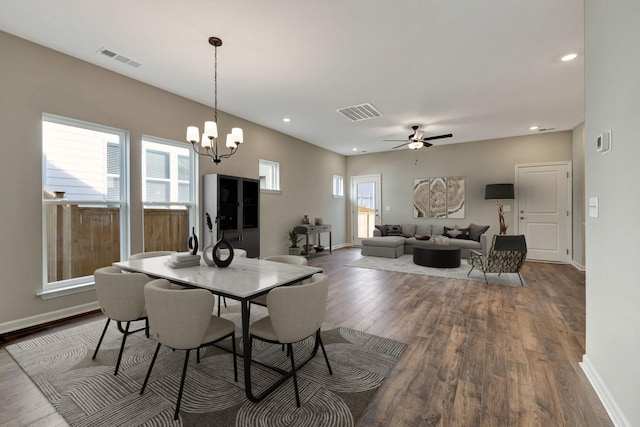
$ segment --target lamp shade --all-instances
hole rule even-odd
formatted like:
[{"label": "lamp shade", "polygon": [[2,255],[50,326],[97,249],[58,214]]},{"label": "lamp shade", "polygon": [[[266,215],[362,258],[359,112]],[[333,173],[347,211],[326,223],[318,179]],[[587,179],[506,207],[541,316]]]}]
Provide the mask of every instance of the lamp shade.
[{"label": "lamp shade", "polygon": [[232,128],[233,141],[236,143],[243,143],[243,130],[240,128],[234,127],[236,128]]},{"label": "lamp shade", "polygon": [[215,121],[205,121],[204,132],[207,138],[216,138],[218,137],[217,124]]},{"label": "lamp shade", "polygon": [[226,147],[230,148],[234,148],[236,147],[236,143],[234,141],[234,136],[232,133],[228,133],[226,137]]},{"label": "lamp shade", "polygon": [[189,142],[195,143],[199,142],[199,131],[198,127],[194,126],[188,126],[186,140]]},{"label": "lamp shade", "polygon": [[513,184],[503,183],[505,184],[490,184],[486,185],[485,192],[485,199],[514,199],[514,188]]}]

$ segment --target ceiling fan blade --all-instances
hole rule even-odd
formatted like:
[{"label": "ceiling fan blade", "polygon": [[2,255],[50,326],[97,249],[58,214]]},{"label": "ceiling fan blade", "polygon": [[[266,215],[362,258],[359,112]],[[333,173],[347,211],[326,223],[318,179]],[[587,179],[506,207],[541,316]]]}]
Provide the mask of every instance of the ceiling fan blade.
[{"label": "ceiling fan blade", "polygon": [[406,141],[404,142],[408,141],[405,139],[401,139],[403,140],[384,140],[382,141],[395,142],[399,142]]},{"label": "ceiling fan blade", "polygon": [[401,147],[405,146],[409,144],[409,142],[402,144],[395,147],[392,147],[392,149],[400,148]]},{"label": "ceiling fan blade", "polygon": [[428,137],[422,138],[422,141],[436,140],[437,139],[449,138],[453,136],[452,134],[442,134],[444,135],[440,135]]},{"label": "ceiling fan blade", "polygon": [[428,148],[432,146],[433,146],[433,144],[423,141],[421,142],[423,142],[423,146]]}]

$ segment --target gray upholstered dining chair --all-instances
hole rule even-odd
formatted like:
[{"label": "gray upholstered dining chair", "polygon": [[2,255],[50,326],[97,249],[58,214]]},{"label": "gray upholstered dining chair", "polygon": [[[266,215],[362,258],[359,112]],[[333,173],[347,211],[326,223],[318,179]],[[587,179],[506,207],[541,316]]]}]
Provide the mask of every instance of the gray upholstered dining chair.
[{"label": "gray upholstered dining chair", "polygon": [[186,350],[184,363],[174,416],[174,420],[178,419],[190,353],[195,348],[197,352],[197,361],[200,361],[199,349],[230,337],[233,351],[234,378],[237,382],[237,368],[235,334],[235,325],[231,321],[212,315],[214,304],[214,297],[209,291],[202,289],[192,289],[180,290],[172,288],[166,279],[157,279],[146,284],[144,291],[150,325],[150,337],[158,342],[140,393],[143,394],[149,379],[161,345],[169,347],[175,350]]},{"label": "gray upholstered dining chair", "polygon": [[[91,360],[96,357],[109,325],[112,319],[118,322],[118,328],[123,334],[120,350],[113,375],[117,375],[128,335],[144,329],[148,333],[148,321],[145,307],[144,288],[145,284],[151,280],[147,275],[140,273],[122,273],[120,269],[115,267],[104,267],[94,271],[95,286],[101,310],[107,318],[106,323]],[[130,322],[140,320],[145,320],[145,327],[130,331]],[[126,322],[126,327],[122,328],[122,322]]]},{"label": "gray upholstered dining chair", "polygon": [[176,252],[174,251],[150,251],[148,252],[144,252],[133,254],[129,257],[130,260],[141,259],[170,255]]},{"label": "gray upholstered dining chair", "polygon": [[304,266],[308,265],[307,258],[302,256],[296,255],[274,255],[263,258],[263,260],[290,264]]},{"label": "gray upholstered dining chair", "polygon": [[[293,344],[315,335],[316,342],[315,349],[317,349],[318,343],[321,348],[330,374],[333,373],[321,338],[320,329],[323,322],[326,308],[328,291],[328,277],[321,273],[317,273],[312,276],[310,283],[296,286],[284,286],[273,289],[267,294],[267,307],[270,314],[250,325],[250,348],[253,338],[272,343],[286,344],[291,364],[291,371],[284,373],[285,377],[292,376],[293,380],[297,407],[300,407],[300,402],[294,357]],[[251,358],[251,351],[247,357]]]},{"label": "gray upholstered dining chair", "polygon": [[[247,253],[245,249],[234,248],[234,257],[247,257]],[[221,258],[222,257],[226,257],[225,258],[229,256],[229,250],[226,248],[223,248],[219,249]]]},{"label": "gray upholstered dining chair", "polygon": [[[151,251],[147,252],[144,252],[133,254],[129,257],[129,260],[145,259],[163,256],[167,256],[176,253],[175,251]],[[186,287],[176,284],[172,283],[171,286],[176,289],[183,289]],[[149,277],[149,281],[153,279],[152,277]]]},{"label": "gray upholstered dining chair", "polygon": [[[305,266],[309,265],[306,257],[295,255],[275,255],[263,258],[263,260],[268,261],[277,262],[295,265]],[[252,298],[249,303],[267,307],[267,294]]]}]

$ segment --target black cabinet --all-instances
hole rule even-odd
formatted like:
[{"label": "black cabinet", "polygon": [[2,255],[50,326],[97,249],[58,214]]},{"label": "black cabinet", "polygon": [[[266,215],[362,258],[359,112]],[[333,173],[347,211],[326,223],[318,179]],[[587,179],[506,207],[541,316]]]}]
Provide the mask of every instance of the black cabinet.
[{"label": "black cabinet", "polygon": [[216,235],[216,239],[220,238],[223,231],[225,237],[233,247],[246,250],[248,257],[259,257],[260,247],[259,208],[259,199],[260,193],[259,180],[254,179],[214,174],[210,174],[203,177],[203,233],[206,237],[207,231],[205,211],[209,213],[213,221],[218,218],[217,225],[214,221],[214,231]]}]

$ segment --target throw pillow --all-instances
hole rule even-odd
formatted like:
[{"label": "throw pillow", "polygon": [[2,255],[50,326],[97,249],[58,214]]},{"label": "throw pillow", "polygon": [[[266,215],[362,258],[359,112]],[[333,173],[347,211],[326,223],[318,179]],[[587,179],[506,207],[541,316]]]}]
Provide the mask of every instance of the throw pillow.
[{"label": "throw pillow", "polygon": [[471,223],[468,228],[469,230],[469,239],[471,240],[480,241],[480,236],[486,232],[489,228],[490,226],[477,225],[473,223]]},{"label": "throw pillow", "polygon": [[434,243],[438,245],[449,245],[449,238],[443,235],[439,235],[434,237]]},{"label": "throw pillow", "polygon": [[416,225],[414,224],[403,224],[401,227],[403,236],[406,237],[413,237],[416,233]]},{"label": "throw pillow", "polygon": [[428,235],[416,234],[415,237],[416,240],[429,240],[431,236]]},{"label": "throw pillow", "polygon": [[402,229],[400,225],[387,225],[386,228],[386,235],[389,236],[403,236]]},{"label": "throw pillow", "polygon": [[382,236],[386,236],[387,234],[387,230],[385,225],[375,225],[375,228],[380,231],[380,235]]},{"label": "throw pillow", "polygon": [[468,240],[469,238],[469,229],[450,228],[445,226],[444,229],[443,235],[446,237],[458,239],[463,239]]}]

